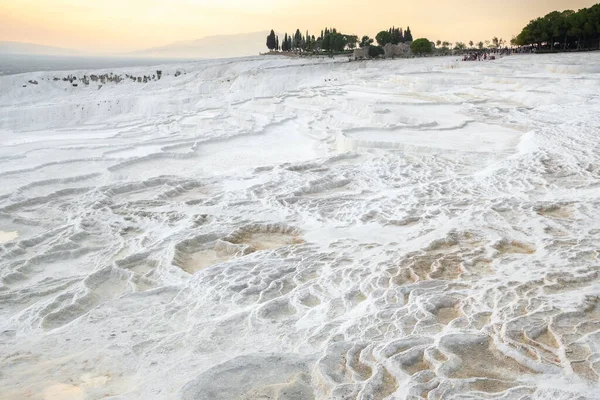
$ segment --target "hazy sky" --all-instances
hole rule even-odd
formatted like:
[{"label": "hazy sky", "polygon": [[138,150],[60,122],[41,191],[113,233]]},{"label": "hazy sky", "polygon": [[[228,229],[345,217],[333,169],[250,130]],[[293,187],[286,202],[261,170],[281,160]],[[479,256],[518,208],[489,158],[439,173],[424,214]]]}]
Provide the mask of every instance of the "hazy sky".
[{"label": "hazy sky", "polygon": [[178,41],[195,39],[211,35],[263,31],[273,28],[278,32],[291,31],[297,28],[317,33],[325,26],[334,26],[344,33],[375,35],[378,31],[393,26],[410,27],[416,37],[426,37],[432,40],[475,42],[497,36],[510,39],[531,19],[556,9],[577,9],[595,4],[598,0],[382,0],[372,2],[363,0],[0,0],[0,41],[18,41],[78,49],[118,52],[163,45]]}]

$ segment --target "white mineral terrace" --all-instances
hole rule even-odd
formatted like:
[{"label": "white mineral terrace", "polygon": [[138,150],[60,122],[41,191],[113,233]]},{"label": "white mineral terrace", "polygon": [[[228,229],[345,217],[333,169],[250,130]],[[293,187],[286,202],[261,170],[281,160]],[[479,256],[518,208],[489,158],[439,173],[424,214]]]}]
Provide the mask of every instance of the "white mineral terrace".
[{"label": "white mineral terrace", "polygon": [[578,400],[600,398],[600,53],[508,57],[492,62],[458,62],[453,58],[358,62],[267,57],[163,66],[162,80],[78,85],[53,78],[106,73],[144,75],[157,73],[146,66],[102,71],[43,72],[0,77],[0,397],[4,399],[408,399],[479,399]]}]

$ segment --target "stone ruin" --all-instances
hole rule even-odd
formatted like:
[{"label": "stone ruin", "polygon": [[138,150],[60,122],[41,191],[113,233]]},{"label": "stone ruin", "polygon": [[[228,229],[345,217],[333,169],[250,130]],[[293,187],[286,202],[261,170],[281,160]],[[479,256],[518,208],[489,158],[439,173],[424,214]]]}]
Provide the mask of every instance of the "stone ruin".
[{"label": "stone ruin", "polygon": [[[406,57],[411,57],[410,42],[405,43],[400,43],[396,45],[389,43],[384,46],[384,54],[385,58]],[[360,48],[354,49],[353,56],[354,60],[361,60],[370,59],[369,52],[369,47]]]},{"label": "stone ruin", "polygon": [[385,58],[406,57],[410,57],[411,53],[410,42],[405,43],[400,43],[396,45],[389,43],[384,46]]},{"label": "stone ruin", "polygon": [[354,49],[353,54],[354,60],[361,60],[368,59],[370,58],[369,53],[369,47],[366,47],[362,48],[358,48]]}]

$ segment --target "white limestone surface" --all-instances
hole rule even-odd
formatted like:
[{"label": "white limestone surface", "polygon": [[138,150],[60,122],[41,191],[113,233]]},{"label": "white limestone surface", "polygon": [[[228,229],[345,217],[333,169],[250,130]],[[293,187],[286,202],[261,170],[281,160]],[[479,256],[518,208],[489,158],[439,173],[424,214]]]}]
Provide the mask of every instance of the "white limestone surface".
[{"label": "white limestone surface", "polygon": [[493,62],[461,63],[452,58],[351,62],[346,59],[280,59],[269,57],[163,66],[163,79],[144,84],[131,81],[75,86],[53,77],[105,73],[143,75],[154,73],[142,67],[97,71],[46,72],[0,77],[0,392],[3,399],[457,399],[600,399],[600,54],[510,56]]}]

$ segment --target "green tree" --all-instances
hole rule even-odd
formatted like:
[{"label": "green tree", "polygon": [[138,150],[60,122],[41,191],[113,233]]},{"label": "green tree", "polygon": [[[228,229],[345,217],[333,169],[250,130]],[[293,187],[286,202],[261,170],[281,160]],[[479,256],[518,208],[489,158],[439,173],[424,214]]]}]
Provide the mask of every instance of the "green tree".
[{"label": "green tree", "polygon": [[562,12],[555,11],[548,14],[543,18],[547,21],[548,34],[550,41],[551,49],[554,49],[554,46],[557,41],[562,42],[564,50],[566,47],[568,37],[567,37],[569,29],[569,16],[575,13],[571,10],[566,10]]},{"label": "green tree", "polygon": [[391,33],[387,31],[382,31],[377,34],[375,39],[379,45],[383,47],[387,44],[392,42],[393,38]]},{"label": "green tree", "polygon": [[586,24],[584,24],[584,32],[591,37],[597,40],[598,49],[600,49],[600,4],[596,4],[585,11],[584,15],[586,19]]},{"label": "green tree", "polygon": [[332,29],[331,31],[326,30],[321,46],[323,50],[331,52],[339,52],[344,51],[348,41],[347,37],[352,35],[345,35],[338,33],[336,29]]},{"label": "green tree", "polygon": [[293,48],[296,49],[301,49],[302,47],[303,38],[301,33],[299,29],[298,28],[294,36],[293,43]]},{"label": "green tree", "polygon": [[369,37],[365,35],[362,38],[359,46],[362,48],[370,46],[375,41]]},{"label": "green tree", "polygon": [[479,50],[483,50],[484,46],[484,43],[481,41],[477,43],[477,46]]},{"label": "green tree", "polygon": [[286,41],[286,45],[287,51],[291,51],[292,49],[292,36],[288,34],[287,37]]},{"label": "green tree", "polygon": [[276,36],[273,30],[271,30],[270,34],[267,36],[266,45],[271,52],[277,48],[276,37]]},{"label": "green tree", "polygon": [[413,40],[412,32],[411,31],[409,26],[407,26],[407,28],[405,32],[404,33],[404,41],[407,42],[412,42]]},{"label": "green tree", "polygon": [[358,40],[358,36],[354,35],[345,35],[348,48],[351,49],[357,48],[356,47]]},{"label": "green tree", "polygon": [[[588,17],[584,25],[584,34],[586,38],[590,38],[595,36],[597,31],[595,25],[594,21],[588,16]],[[589,47],[589,43],[587,47],[588,49]]]},{"label": "green tree", "polygon": [[542,17],[530,21],[515,38],[518,45],[536,45],[539,49],[543,44],[547,44],[550,49],[554,49],[558,43],[563,50],[569,48],[575,48],[579,49],[588,48],[594,43],[596,38],[598,38],[598,45],[600,48],[600,3],[588,8],[583,8],[576,12],[572,10],[558,11],[551,12]]},{"label": "green tree", "polygon": [[469,48],[471,48],[472,49],[474,45],[474,43],[471,39],[471,41],[469,41]]},{"label": "green tree", "polygon": [[433,51],[431,43],[428,39],[424,38],[420,38],[413,41],[410,46],[413,53],[418,55],[422,55],[431,53]]},{"label": "green tree", "polygon": [[332,49],[331,39],[331,35],[330,33],[326,33],[322,41],[322,49],[325,51],[331,51]]},{"label": "green tree", "polygon": [[516,38],[517,40],[517,45],[522,46],[529,45],[527,44],[532,44],[533,42],[532,36],[530,31],[529,28],[524,28],[519,35],[518,34]]},{"label": "green tree", "polygon": [[570,16],[576,13],[572,10],[566,10],[562,12],[562,14],[561,23],[559,27],[559,32],[563,42],[563,50],[566,50],[568,43],[568,38],[570,27]]},{"label": "green tree", "polygon": [[404,42],[404,38],[403,33],[401,28],[400,28],[393,27],[389,29],[389,32],[392,36],[391,43],[396,45],[402,42]]},{"label": "green tree", "polygon": [[308,31],[306,31],[306,35],[303,38],[303,47],[302,47],[304,51],[310,51],[312,48],[312,43],[311,38]]},{"label": "green tree", "polygon": [[532,32],[535,42],[538,43],[538,46],[541,47],[542,43],[547,42],[551,39],[550,28],[550,21],[539,17],[534,25],[534,28]]},{"label": "green tree", "polygon": [[370,47],[369,45],[369,56],[372,58],[377,58],[381,55],[385,54],[384,50],[382,46],[375,46],[371,45]]},{"label": "green tree", "polygon": [[436,42],[436,46],[439,47],[442,45],[442,41],[441,40],[437,40]]},{"label": "green tree", "polygon": [[460,50],[465,50],[467,46],[466,45],[465,43],[461,42],[456,42],[455,45],[455,49]]},{"label": "green tree", "polygon": [[547,28],[546,34],[550,43],[551,49],[554,49],[555,42],[556,36],[560,36],[559,29],[560,22],[561,16],[561,12],[555,11],[545,15],[544,19],[546,22],[546,30]]},{"label": "green tree", "polygon": [[332,36],[332,46],[333,50],[339,52],[344,51],[345,48],[347,44],[347,40],[345,35],[336,32],[336,33],[331,34]]},{"label": "green tree", "polygon": [[322,47],[323,40],[320,36],[319,38],[315,38],[315,39],[312,45],[314,50],[320,50],[324,49]]},{"label": "green tree", "polygon": [[[584,34],[584,26],[586,21],[585,14],[580,9],[580,12],[574,13],[568,16],[568,25],[569,27],[568,34],[572,36],[577,38],[577,49],[580,51],[582,42],[582,37]],[[529,28],[525,27],[522,32],[524,32]]]}]

